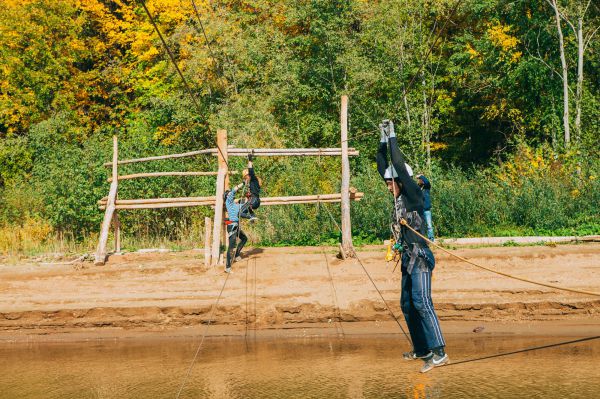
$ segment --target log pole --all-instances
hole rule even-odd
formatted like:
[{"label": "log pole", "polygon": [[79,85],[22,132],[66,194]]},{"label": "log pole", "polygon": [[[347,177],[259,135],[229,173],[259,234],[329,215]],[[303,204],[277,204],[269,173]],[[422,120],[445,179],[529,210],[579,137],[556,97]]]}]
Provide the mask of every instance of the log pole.
[{"label": "log pole", "polygon": [[341,195],[341,213],[342,243],[343,259],[354,254],[354,250],[352,240],[350,207],[350,170],[348,152],[348,96],[343,95],[341,99],[341,112],[340,116],[341,122],[341,142],[342,154],[341,158],[342,168]]},{"label": "log pole", "polygon": [[218,167],[219,165],[216,187],[215,210],[212,239],[213,241],[211,249],[211,264],[216,265],[219,261],[221,241],[221,234],[223,229],[224,217],[224,201],[223,197],[226,186],[228,182],[227,175],[228,166],[227,165],[227,130],[218,129],[217,132],[217,145],[220,150],[218,153]]},{"label": "log pole", "polygon": [[101,229],[99,242],[95,256],[95,265],[103,265],[105,262],[107,253],[106,249],[110,227],[116,208],[116,201],[118,186],[118,145],[117,136],[113,136],[113,150],[112,173],[112,180],[107,201],[106,209]]},{"label": "log pole", "polygon": [[[152,177],[185,176],[217,176],[219,172],[151,172],[147,173],[140,173],[134,174],[117,176],[119,180],[124,180],[142,178]],[[229,174],[237,174],[237,171],[230,171]],[[112,177],[108,177],[108,182],[112,182]]]}]

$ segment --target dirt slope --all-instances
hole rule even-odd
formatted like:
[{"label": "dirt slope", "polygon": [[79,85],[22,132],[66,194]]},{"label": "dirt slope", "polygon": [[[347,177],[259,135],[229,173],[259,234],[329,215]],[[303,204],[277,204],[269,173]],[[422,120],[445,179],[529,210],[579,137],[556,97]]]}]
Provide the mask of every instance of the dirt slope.
[{"label": "dirt slope", "polygon": [[[205,322],[226,278],[221,267],[205,269],[201,251],[160,254],[132,254],[111,257],[107,265],[99,267],[87,263],[68,266],[42,266],[31,263],[0,266],[0,338],[18,334],[36,335],[83,331],[171,331]],[[234,272],[227,281],[212,323],[220,325],[234,325],[240,328],[266,329],[275,326],[291,327],[313,323],[384,321],[390,317],[379,295],[356,260],[338,261],[330,248],[326,254],[319,248],[292,248],[247,249],[244,261],[234,264]],[[433,285],[435,305],[442,322],[461,320],[477,321],[522,322],[553,320],[597,323],[600,318],[600,298],[558,291],[509,279],[479,270],[438,251]],[[477,262],[510,273],[558,285],[600,292],[600,244],[462,249],[455,252]],[[384,263],[384,247],[366,247],[358,255],[394,312],[400,317],[399,301],[400,271],[392,272],[393,264]]]}]

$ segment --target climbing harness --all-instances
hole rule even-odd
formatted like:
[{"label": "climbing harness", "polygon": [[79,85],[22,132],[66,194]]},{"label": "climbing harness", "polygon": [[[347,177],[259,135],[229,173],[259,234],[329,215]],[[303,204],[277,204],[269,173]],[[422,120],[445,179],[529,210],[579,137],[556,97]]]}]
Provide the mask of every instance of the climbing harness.
[{"label": "climbing harness", "polygon": [[394,237],[390,237],[389,243],[385,259],[388,262],[392,261],[396,262],[401,259],[403,248],[400,242],[397,242]]}]

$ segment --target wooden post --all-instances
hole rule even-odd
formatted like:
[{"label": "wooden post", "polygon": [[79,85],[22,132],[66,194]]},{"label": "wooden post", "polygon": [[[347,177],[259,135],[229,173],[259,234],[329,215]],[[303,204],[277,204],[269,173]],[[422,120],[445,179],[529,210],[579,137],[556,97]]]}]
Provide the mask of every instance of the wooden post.
[{"label": "wooden post", "polygon": [[110,226],[115,212],[118,183],[118,145],[117,136],[113,136],[113,145],[112,180],[107,201],[106,209],[101,229],[99,242],[95,256],[95,265],[103,265],[106,260],[106,248]]},{"label": "wooden post", "polygon": [[207,217],[205,217],[205,233],[204,248],[205,264],[207,267],[210,266],[211,262],[211,218]]},{"label": "wooden post", "polygon": [[341,158],[342,162],[341,200],[342,237],[342,249],[345,256],[353,256],[354,252],[352,240],[350,208],[350,172],[348,152],[348,96],[343,95],[341,99],[341,142],[342,154]]},{"label": "wooden post", "polygon": [[226,186],[228,182],[227,149],[227,130],[217,130],[217,145],[219,149],[218,154],[218,166],[219,166],[216,185],[215,212],[213,228],[211,255],[211,264],[216,265],[219,261],[221,233],[223,229],[224,217],[224,201],[223,197]]}]

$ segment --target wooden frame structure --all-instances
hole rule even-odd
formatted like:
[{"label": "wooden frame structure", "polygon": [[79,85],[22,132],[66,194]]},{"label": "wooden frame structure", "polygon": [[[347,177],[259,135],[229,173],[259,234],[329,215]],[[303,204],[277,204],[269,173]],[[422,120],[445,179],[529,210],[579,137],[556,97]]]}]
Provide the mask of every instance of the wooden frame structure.
[{"label": "wooden frame structure", "polygon": [[[120,252],[120,225],[117,210],[151,209],[199,206],[213,206],[215,211],[213,220],[205,218],[205,265],[214,265],[219,262],[221,253],[221,242],[225,243],[224,215],[224,192],[229,186],[229,175],[238,173],[228,170],[228,158],[232,156],[245,157],[251,153],[261,157],[302,156],[340,156],[342,160],[341,193],[279,197],[261,197],[261,206],[340,202],[342,213],[342,235],[341,254],[343,258],[354,255],[351,232],[350,200],[360,200],[364,195],[349,186],[350,179],[349,156],[359,156],[358,151],[347,146],[348,139],[347,112],[348,100],[347,96],[342,96],[340,117],[341,121],[341,148],[291,148],[279,149],[261,148],[257,149],[229,148],[227,144],[227,131],[217,130],[217,148],[206,149],[184,153],[124,160],[118,160],[118,144],[117,137],[113,136],[113,161],[103,164],[113,170],[108,180],[111,184],[108,196],[98,201],[99,208],[105,211],[95,258],[95,265],[103,265],[107,257],[107,246],[110,227],[112,222],[114,228],[115,244],[115,252]],[[203,197],[155,198],[145,199],[118,199],[118,185],[120,180],[156,177],[160,176],[217,176],[215,196]],[[202,154],[212,154],[218,156],[218,171],[173,172],[159,172],[118,175],[118,165],[166,159],[197,156]],[[211,230],[212,221],[212,241],[210,236]]]}]

